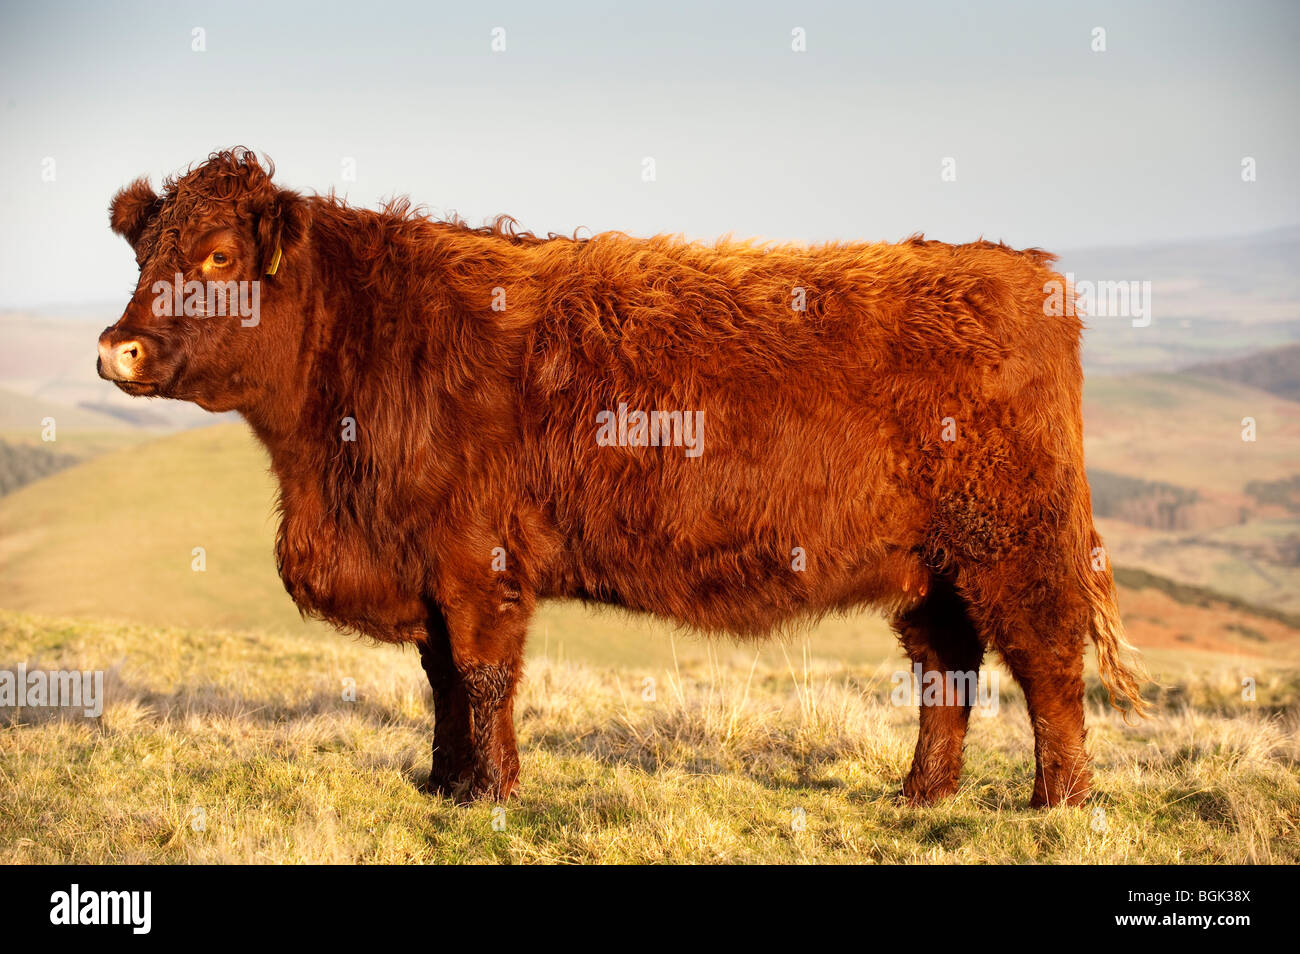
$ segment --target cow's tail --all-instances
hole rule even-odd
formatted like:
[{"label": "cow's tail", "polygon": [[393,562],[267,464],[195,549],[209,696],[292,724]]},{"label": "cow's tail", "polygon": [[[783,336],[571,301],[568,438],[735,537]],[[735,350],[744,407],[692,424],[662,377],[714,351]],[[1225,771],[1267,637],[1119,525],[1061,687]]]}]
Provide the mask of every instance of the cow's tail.
[{"label": "cow's tail", "polygon": [[1089,526],[1087,538],[1091,541],[1082,575],[1083,588],[1091,609],[1091,635],[1095,645],[1100,678],[1109,695],[1111,705],[1126,714],[1147,715],[1151,705],[1141,697],[1141,686],[1150,678],[1138,652],[1126,639],[1118,607],[1116,590],[1109,558],[1095,529]]}]

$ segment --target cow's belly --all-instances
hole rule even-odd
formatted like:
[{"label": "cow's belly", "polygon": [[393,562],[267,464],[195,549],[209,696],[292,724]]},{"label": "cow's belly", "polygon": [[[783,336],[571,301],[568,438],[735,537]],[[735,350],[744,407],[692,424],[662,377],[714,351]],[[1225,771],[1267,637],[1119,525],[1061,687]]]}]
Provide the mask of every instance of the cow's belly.
[{"label": "cow's belly", "polygon": [[904,499],[874,461],[861,461],[841,472],[798,459],[766,460],[750,469],[720,454],[715,462],[677,462],[660,471],[635,470],[626,482],[610,481],[602,494],[585,494],[583,512],[569,514],[566,570],[557,577],[556,595],[575,596],[655,614],[705,630],[758,634],[801,616],[864,604],[901,605],[926,591],[929,576],[921,557],[927,509],[924,501]]}]

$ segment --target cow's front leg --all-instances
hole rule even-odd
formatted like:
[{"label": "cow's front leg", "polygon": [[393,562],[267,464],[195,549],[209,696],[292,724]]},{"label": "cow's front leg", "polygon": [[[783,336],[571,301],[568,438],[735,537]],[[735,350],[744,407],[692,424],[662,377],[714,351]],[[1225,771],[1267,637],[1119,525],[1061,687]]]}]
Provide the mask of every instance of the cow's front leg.
[{"label": "cow's front leg", "polygon": [[[462,801],[479,799],[502,800],[508,798],[518,779],[519,763],[513,721],[514,695],[522,672],[524,647],[529,612],[515,587],[506,586],[508,597],[502,600],[500,592],[493,592],[490,599],[467,602],[444,608],[451,657],[459,681],[457,702],[463,698],[466,748],[459,775],[450,783],[455,797]],[[453,707],[452,725],[459,725],[458,715]]]},{"label": "cow's front leg", "polygon": [[448,631],[441,609],[433,607],[430,611],[425,642],[418,643],[422,664],[432,689],[435,723],[431,772],[426,787],[431,793],[453,795],[472,771],[470,736],[470,710],[465,686],[453,662]]}]

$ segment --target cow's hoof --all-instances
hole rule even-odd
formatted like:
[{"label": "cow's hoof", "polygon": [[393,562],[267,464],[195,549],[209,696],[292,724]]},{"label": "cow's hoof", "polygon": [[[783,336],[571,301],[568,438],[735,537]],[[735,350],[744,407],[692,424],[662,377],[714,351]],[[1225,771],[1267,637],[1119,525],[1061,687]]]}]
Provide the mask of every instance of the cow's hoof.
[{"label": "cow's hoof", "polygon": [[458,791],[464,788],[468,771],[456,771],[443,766],[434,765],[422,788],[426,794],[444,797],[455,797]]},{"label": "cow's hoof", "polygon": [[453,796],[459,804],[469,804],[482,801],[503,802],[510,798],[516,786],[517,770],[507,774],[494,767],[473,772],[458,780],[454,787]]},{"label": "cow's hoof", "polygon": [[1050,793],[1040,787],[1036,786],[1029,805],[1030,809],[1036,809],[1051,808],[1061,806],[1078,807],[1088,800],[1091,790],[1087,787],[1077,788],[1067,791],[1062,790]]},{"label": "cow's hoof", "polygon": [[948,778],[937,780],[926,778],[913,772],[906,779],[898,797],[902,801],[912,806],[919,807],[931,806],[954,795],[958,787],[958,780]]},{"label": "cow's hoof", "polygon": [[424,793],[429,795],[446,797],[452,793],[452,787],[446,779],[430,774],[421,787],[421,789]]}]

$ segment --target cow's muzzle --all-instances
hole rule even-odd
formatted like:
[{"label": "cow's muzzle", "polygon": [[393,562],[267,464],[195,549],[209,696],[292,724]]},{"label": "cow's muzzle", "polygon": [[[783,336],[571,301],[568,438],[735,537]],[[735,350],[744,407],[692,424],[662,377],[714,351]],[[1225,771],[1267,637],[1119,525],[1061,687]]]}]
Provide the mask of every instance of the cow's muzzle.
[{"label": "cow's muzzle", "polygon": [[145,355],[145,349],[141,340],[135,339],[115,343],[109,333],[105,332],[99,339],[99,351],[97,363],[97,370],[100,377],[113,382],[129,382],[135,380],[138,368],[142,365]]}]

